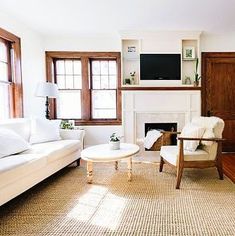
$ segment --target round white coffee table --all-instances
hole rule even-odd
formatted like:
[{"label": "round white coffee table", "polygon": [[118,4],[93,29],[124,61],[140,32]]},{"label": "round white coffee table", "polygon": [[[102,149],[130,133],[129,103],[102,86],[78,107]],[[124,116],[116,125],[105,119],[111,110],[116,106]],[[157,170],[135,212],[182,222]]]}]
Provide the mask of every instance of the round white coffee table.
[{"label": "round white coffee table", "polygon": [[92,146],[85,149],[81,152],[81,158],[86,161],[87,161],[87,181],[88,183],[92,183],[93,175],[93,162],[115,162],[115,168],[117,171],[118,167],[118,161],[124,159],[128,159],[127,165],[128,169],[128,181],[131,181],[132,177],[132,156],[138,153],[139,151],[139,146],[138,146],[134,144],[125,143],[121,143],[120,148],[119,150],[110,150],[109,145],[110,144],[104,144]]}]

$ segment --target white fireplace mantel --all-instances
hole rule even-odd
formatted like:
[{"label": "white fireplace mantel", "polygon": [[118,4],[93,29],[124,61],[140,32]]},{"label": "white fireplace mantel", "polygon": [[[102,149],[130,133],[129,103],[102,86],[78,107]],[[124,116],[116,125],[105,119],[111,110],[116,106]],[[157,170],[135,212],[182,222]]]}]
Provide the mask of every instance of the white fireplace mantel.
[{"label": "white fireplace mantel", "polygon": [[138,143],[144,138],[144,123],[167,123],[172,122],[177,123],[177,128],[180,132],[185,124],[185,123],[189,122],[192,118],[196,116],[200,116],[201,112],[201,94],[199,90],[173,91],[122,91],[123,117],[123,131],[125,142]]}]

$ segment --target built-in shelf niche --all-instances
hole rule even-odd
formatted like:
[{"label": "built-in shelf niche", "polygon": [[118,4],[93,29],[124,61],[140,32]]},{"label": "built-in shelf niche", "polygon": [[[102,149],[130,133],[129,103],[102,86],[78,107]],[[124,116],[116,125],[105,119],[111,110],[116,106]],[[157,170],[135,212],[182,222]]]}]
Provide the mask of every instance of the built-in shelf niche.
[{"label": "built-in shelf niche", "polygon": [[[126,84],[125,81],[126,79],[130,79],[130,85],[137,85],[139,84],[140,68],[140,40],[131,40],[127,39],[129,40],[122,40],[122,60],[123,58],[122,64],[123,76],[122,81],[124,86]],[[131,77],[130,74],[131,72],[135,72],[134,81]]]},{"label": "built-in shelf niche", "polygon": [[[198,39],[183,39],[182,42],[182,59],[181,70],[182,84],[187,84],[186,77],[189,77],[191,82],[191,84],[193,84],[195,75],[196,63],[197,60],[200,56],[199,47],[199,43]],[[185,58],[184,55],[185,48],[193,48],[194,52],[194,57],[190,58]],[[198,71],[199,73],[201,72],[199,71]],[[199,66],[200,69],[200,64]],[[200,59],[199,62],[200,63]]]}]

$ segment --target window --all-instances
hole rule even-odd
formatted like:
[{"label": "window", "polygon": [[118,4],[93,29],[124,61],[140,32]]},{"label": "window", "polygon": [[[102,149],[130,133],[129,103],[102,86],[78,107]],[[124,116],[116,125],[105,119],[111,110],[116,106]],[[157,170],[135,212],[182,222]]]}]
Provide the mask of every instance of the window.
[{"label": "window", "polygon": [[46,52],[47,72],[47,81],[53,81],[58,84],[60,94],[59,98],[51,102],[51,113],[53,118],[68,119],[75,119],[76,124],[105,124],[121,124],[121,103],[120,80],[120,53],[114,52],[103,53],[95,52]]},{"label": "window", "polygon": [[3,119],[15,117],[22,117],[22,89],[21,79],[20,56],[20,39],[14,35],[0,28],[0,119]]}]

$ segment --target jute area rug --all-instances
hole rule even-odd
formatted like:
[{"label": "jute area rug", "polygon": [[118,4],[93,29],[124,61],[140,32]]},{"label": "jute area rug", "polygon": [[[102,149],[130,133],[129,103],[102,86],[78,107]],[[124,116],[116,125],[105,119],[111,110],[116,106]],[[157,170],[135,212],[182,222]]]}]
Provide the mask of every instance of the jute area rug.
[{"label": "jute area rug", "polygon": [[133,163],[133,182],[127,182],[126,163],[122,162],[117,172],[111,162],[106,164],[100,163],[94,164],[94,182],[91,186],[86,183],[86,171],[84,163],[79,167],[66,168],[0,208],[0,235],[168,235],[217,235],[235,235],[235,185],[226,178],[222,181],[218,179],[217,171],[213,168],[205,170],[191,169],[184,172],[180,190],[175,190],[175,170],[165,166],[163,173],[159,173],[157,164]]}]

